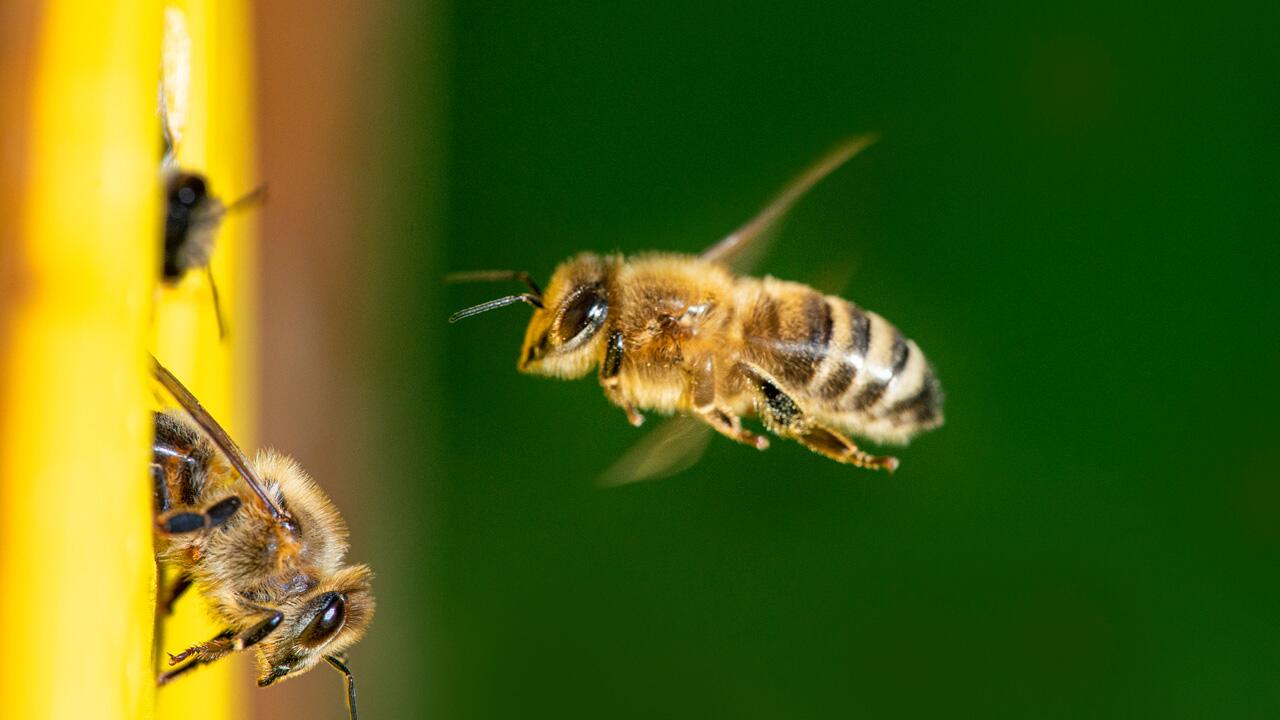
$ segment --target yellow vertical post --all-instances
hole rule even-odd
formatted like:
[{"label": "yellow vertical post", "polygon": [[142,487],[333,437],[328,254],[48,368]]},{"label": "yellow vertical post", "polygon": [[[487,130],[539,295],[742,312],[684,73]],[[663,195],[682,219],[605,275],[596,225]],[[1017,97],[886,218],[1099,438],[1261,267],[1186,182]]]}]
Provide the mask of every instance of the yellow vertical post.
[{"label": "yellow vertical post", "polygon": [[99,3],[58,0],[31,2],[0,3],[0,311],[0,656],[6,659],[0,678],[0,716],[16,718],[148,718],[153,712],[152,646],[154,589],[150,488],[146,473],[150,434],[146,347],[157,264],[159,127],[154,114],[160,3],[145,0]]},{"label": "yellow vertical post", "polygon": [[[160,289],[155,318],[155,355],[184,382],[246,451],[253,453],[254,381],[256,374],[251,355],[255,346],[253,250],[254,210],[226,215],[217,231],[212,267],[227,325],[227,337],[220,338],[207,274],[191,271],[177,287]],[[189,85],[184,127],[175,157],[178,167],[205,175],[212,194],[229,203],[258,187],[254,164],[251,29],[247,3],[239,0],[176,0],[165,5],[183,16],[190,42]],[[253,685],[249,652],[203,667],[159,689],[156,710],[158,720],[189,720],[194,707],[202,719],[220,720],[245,717],[245,694]],[[162,625],[162,651],[174,652],[211,637],[225,628],[212,620],[197,593],[190,593],[176,605],[174,616]]]}]

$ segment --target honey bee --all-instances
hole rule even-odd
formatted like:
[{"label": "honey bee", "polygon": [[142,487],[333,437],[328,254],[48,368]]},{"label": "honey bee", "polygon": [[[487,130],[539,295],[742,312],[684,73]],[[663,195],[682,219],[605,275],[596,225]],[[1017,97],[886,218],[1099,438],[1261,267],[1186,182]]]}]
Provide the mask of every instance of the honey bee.
[{"label": "honey bee", "polygon": [[743,427],[742,418],[759,417],[766,429],[838,462],[874,469],[896,470],[898,459],[864,452],[848,434],[883,443],[905,443],[912,435],[942,425],[942,391],[937,377],[919,347],[880,315],[798,283],[734,275],[726,265],[769,228],[816,183],[874,141],[874,136],[858,136],[839,145],[800,175],[748,223],[697,256],[657,253],[629,257],[583,253],[557,266],[544,293],[526,272],[490,271],[456,274],[452,280],[521,280],[530,290],[455,312],[450,322],[506,305],[524,302],[534,308],[517,364],[520,372],[568,379],[579,378],[596,368],[606,398],[623,409],[632,425],[642,425],[641,409],[690,417],[733,440],[763,450],[769,440]]},{"label": "honey bee", "polygon": [[178,167],[176,159],[177,150],[185,125],[190,87],[190,40],[182,10],[166,7],[159,102],[164,146],[162,177],[165,188],[165,223],[161,280],[168,287],[176,286],[190,271],[203,268],[209,285],[220,336],[226,338],[226,326],[216,285],[210,264],[218,228],[226,214],[261,203],[265,192],[263,188],[256,189],[227,205],[210,192],[207,178],[202,174]]},{"label": "honey bee", "polygon": [[251,647],[257,651],[260,688],[303,673],[324,661],[345,676],[349,717],[356,719],[355,684],[343,653],[363,637],[374,613],[370,568],[365,565],[344,565],[347,531],[341,516],[321,490],[293,460],[268,450],[250,461],[179,380],[153,359],[154,376],[184,410],[156,413],[152,463],[157,559],[178,569],[178,578],[160,604],[165,610],[193,583],[226,629],[206,642],[195,644],[170,657],[170,664],[179,666],[158,676],[160,686],[202,665]]}]

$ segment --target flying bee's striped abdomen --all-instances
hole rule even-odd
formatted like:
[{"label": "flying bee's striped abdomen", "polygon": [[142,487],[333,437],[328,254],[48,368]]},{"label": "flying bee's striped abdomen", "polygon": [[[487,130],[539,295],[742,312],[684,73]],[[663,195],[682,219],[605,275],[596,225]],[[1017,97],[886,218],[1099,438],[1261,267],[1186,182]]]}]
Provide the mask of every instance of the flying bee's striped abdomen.
[{"label": "flying bee's striped abdomen", "polygon": [[741,326],[745,358],[773,375],[806,411],[821,420],[874,440],[903,441],[915,433],[942,424],[942,395],[938,381],[919,347],[882,317],[837,297],[824,295],[806,286],[767,278],[761,281],[743,279],[740,297]]}]

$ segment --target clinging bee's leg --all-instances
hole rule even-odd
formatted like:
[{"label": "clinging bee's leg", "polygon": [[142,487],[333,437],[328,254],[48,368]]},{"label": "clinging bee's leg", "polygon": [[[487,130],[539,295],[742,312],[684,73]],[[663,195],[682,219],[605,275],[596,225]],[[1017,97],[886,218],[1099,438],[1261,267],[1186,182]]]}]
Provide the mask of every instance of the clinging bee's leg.
[{"label": "clinging bee's leg", "polygon": [[737,442],[752,446],[759,450],[766,450],[769,444],[768,439],[763,436],[744,429],[738,416],[716,405],[716,391],[714,359],[712,355],[706,354],[695,359],[690,370],[690,397],[693,414],[718,432]]},{"label": "clinging bee's leg", "polygon": [[226,630],[216,636],[209,641],[189,648],[176,655],[170,655],[170,665],[174,665],[189,657],[195,657],[185,665],[162,673],[157,677],[157,686],[162,686],[201,665],[212,662],[230,653],[229,642],[233,635],[232,631]]},{"label": "clinging bee's leg", "polygon": [[172,614],[174,605],[179,598],[189,589],[192,584],[192,580],[190,576],[185,573],[181,573],[174,580],[165,590],[163,597],[159,598],[157,604],[160,614],[166,616]]},{"label": "clinging bee's leg", "polygon": [[204,512],[176,511],[162,514],[156,518],[156,525],[159,532],[172,535],[190,533],[215,528],[224,523],[240,509],[242,503],[239,497],[232,495],[211,505]]},{"label": "clinging bee's leg", "polygon": [[175,655],[170,655],[169,665],[175,665],[191,657],[190,662],[183,666],[161,674],[157,680],[157,685],[162,685],[200,665],[213,662],[227,655],[253,646],[269,635],[283,621],[283,612],[275,611],[264,620],[238,634],[228,630],[221,633],[209,641],[191,647]]},{"label": "clinging bee's leg", "polygon": [[620,374],[622,364],[624,357],[624,346],[622,333],[614,329],[609,335],[607,344],[605,357],[600,367],[599,377],[607,398],[612,402],[622,407],[627,416],[629,423],[638,428],[644,423],[645,417],[627,400],[622,395],[620,385],[621,381]]},{"label": "clinging bee's leg", "polygon": [[813,451],[839,462],[872,469],[884,469],[892,472],[898,467],[898,460],[891,456],[875,456],[861,450],[852,440],[840,433],[818,423],[804,413],[797,403],[771,380],[752,368],[744,367],[743,372],[760,392],[760,415],[766,426],[778,435],[795,439]]}]

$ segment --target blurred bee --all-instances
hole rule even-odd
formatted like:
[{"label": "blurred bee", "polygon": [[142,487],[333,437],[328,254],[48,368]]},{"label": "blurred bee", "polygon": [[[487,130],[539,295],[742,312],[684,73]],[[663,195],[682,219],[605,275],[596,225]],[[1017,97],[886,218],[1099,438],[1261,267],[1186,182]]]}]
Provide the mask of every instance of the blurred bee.
[{"label": "blurred bee", "polygon": [[[697,256],[658,253],[635,256],[581,254],[557,267],[545,292],[524,272],[492,271],[456,274],[452,280],[521,280],[530,290],[455,312],[450,322],[518,302],[534,307],[518,362],[520,372],[570,379],[581,377],[596,367],[606,398],[623,409],[633,426],[643,423],[642,409],[687,416],[733,440],[763,450],[768,439],[742,427],[742,418],[757,416],[771,433],[798,441],[815,452],[842,463],[892,471],[899,465],[896,457],[871,455],[858,447],[846,432],[878,442],[899,443],[942,423],[942,391],[934,372],[917,345],[883,318],[852,303],[793,282],[736,276],[725,265],[758,238],[816,183],[875,140],[865,135],[842,143],[808,169],[747,224]],[[657,474],[660,469],[641,470],[640,474]]]},{"label": "blurred bee", "polygon": [[185,411],[157,412],[151,469],[154,482],[157,560],[178,568],[178,578],[160,605],[166,610],[194,583],[227,629],[210,639],[170,656],[170,665],[181,665],[158,676],[160,686],[195,668],[248,648],[257,650],[260,688],[306,672],[323,661],[345,675],[350,719],[356,719],[355,684],[342,653],[362,638],[374,614],[370,569],[365,565],[343,565],[348,531],[333,504],[293,460],[269,451],[250,461],[178,379],[153,359],[155,377]]},{"label": "blurred bee", "polygon": [[166,215],[161,279],[166,286],[174,287],[192,270],[204,268],[209,285],[220,336],[226,338],[226,325],[210,263],[218,228],[224,215],[260,203],[265,193],[261,187],[227,205],[209,192],[207,179],[203,175],[180,168],[176,165],[176,154],[185,126],[190,88],[191,58],[191,40],[186,28],[185,16],[180,9],[170,7],[165,9],[165,26],[159,103],[164,145],[162,176],[164,182]]}]

